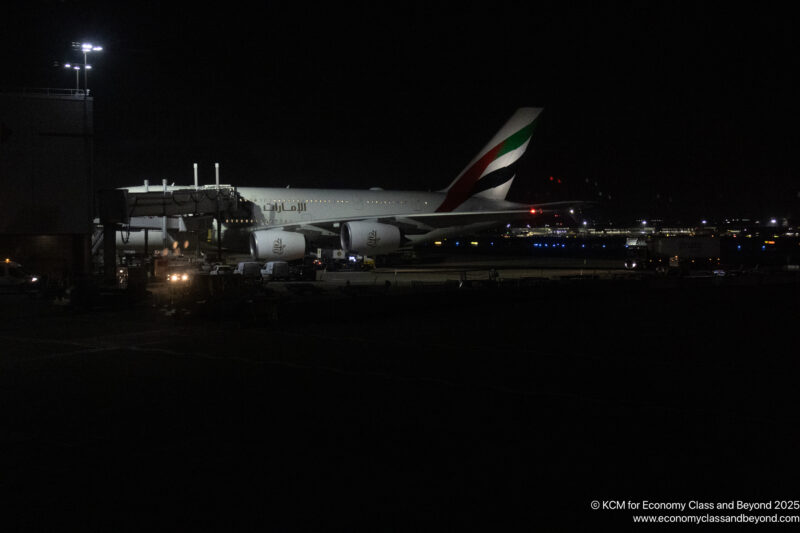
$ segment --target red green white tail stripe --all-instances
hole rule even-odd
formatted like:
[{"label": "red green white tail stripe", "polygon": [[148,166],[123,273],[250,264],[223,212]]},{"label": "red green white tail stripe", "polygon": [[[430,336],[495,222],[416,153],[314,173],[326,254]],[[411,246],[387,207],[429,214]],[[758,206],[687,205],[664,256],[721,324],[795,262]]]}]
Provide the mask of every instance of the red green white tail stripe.
[{"label": "red green white tail stripe", "polygon": [[[452,211],[462,204],[466,199],[480,192],[484,196],[489,196],[485,191],[493,187],[503,191],[503,197],[508,188],[499,186],[513,178],[510,168],[525,152],[532,135],[536,119],[542,110],[541,108],[520,108],[513,115],[478,155],[445,191],[446,197],[443,203],[437,208],[436,212],[447,212]],[[485,187],[480,184],[481,180],[485,180]]]}]

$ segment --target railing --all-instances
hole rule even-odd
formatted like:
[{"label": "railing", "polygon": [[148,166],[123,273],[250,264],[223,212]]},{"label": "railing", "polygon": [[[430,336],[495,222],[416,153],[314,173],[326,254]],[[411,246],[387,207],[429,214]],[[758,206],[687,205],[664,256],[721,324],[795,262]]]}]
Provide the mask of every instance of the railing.
[{"label": "railing", "polygon": [[25,95],[40,96],[60,96],[83,97],[86,92],[82,89],[50,88],[24,88],[20,89],[10,89],[4,90],[1,92],[13,93]]}]

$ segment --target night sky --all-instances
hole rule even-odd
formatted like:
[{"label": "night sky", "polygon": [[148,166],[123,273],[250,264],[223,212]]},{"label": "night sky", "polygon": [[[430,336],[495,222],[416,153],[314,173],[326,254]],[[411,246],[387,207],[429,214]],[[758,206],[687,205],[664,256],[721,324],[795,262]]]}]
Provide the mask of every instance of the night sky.
[{"label": "night sky", "polygon": [[213,162],[220,161],[223,182],[244,186],[353,187],[436,190],[448,185],[518,106],[540,106],[546,108],[509,198],[529,202],[568,199],[598,199],[621,215],[685,219],[720,216],[799,216],[800,182],[797,178],[798,108],[794,78],[798,70],[794,15],[753,3],[748,9],[698,3],[617,3],[613,6],[563,7],[564,2],[533,2],[520,6],[474,3],[448,9],[409,3],[348,5],[214,3],[211,7],[67,0],[21,3],[2,17],[3,87],[74,87],[74,74],[52,63],[78,59],[69,47],[71,41],[90,41],[106,48],[92,62],[88,85],[95,96],[96,172],[100,181],[110,187],[162,179],[190,184],[192,162],[201,163],[201,182],[213,182]]}]

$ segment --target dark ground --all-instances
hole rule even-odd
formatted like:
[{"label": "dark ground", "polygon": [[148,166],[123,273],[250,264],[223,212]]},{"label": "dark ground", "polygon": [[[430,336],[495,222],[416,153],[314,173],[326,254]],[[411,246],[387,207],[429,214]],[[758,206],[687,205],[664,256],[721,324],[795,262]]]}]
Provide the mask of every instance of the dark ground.
[{"label": "dark ground", "polygon": [[[174,530],[355,530],[378,531],[457,530],[595,530],[606,525],[620,531],[629,525],[630,513],[591,511],[590,501],[614,499],[700,501],[792,499],[797,498],[798,392],[797,326],[799,285],[654,288],[635,283],[597,281],[511,289],[477,289],[405,295],[357,294],[339,298],[299,299],[275,320],[229,309],[220,317],[168,317],[154,307],[25,313],[6,319],[0,329],[0,489],[11,497],[3,500],[4,530],[77,527],[86,531],[142,530],[162,525]],[[3,306],[30,305],[5,294]]]}]

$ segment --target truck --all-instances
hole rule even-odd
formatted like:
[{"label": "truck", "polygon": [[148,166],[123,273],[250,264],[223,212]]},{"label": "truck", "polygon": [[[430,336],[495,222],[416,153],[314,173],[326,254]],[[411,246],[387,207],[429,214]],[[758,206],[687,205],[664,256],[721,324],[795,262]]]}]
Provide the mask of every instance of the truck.
[{"label": "truck", "polygon": [[258,262],[247,261],[243,262],[239,262],[233,272],[234,275],[242,276],[243,279],[260,279],[261,275],[260,271],[261,269],[261,264]]},{"label": "truck", "polygon": [[261,277],[264,280],[289,279],[290,274],[289,265],[286,261],[268,261],[260,271]]},{"label": "truck", "polygon": [[646,240],[640,238],[628,239],[625,263],[625,269],[652,269],[661,274],[674,273],[687,273],[692,270],[710,269],[718,266],[720,261],[720,238],[707,236],[679,237],[653,237]]}]

